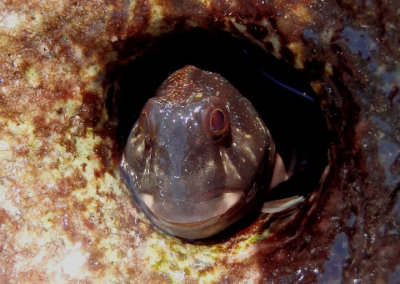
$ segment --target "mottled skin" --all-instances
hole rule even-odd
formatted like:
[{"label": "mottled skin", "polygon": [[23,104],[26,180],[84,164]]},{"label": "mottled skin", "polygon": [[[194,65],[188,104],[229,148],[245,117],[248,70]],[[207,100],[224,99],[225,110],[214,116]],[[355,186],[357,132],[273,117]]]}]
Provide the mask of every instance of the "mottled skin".
[{"label": "mottled skin", "polygon": [[[17,1],[0,1],[0,225],[0,283],[61,282],[86,283],[168,282],[186,283],[209,282],[231,283],[250,282],[290,282],[397,283],[400,278],[400,131],[399,124],[400,102],[400,44],[399,40],[400,4],[399,0],[330,0],[168,1],[61,1]],[[224,31],[257,44],[267,52],[290,64],[301,72],[318,96],[318,101],[327,118],[331,143],[328,150],[330,170],[324,182],[295,218],[272,222],[261,217],[249,228],[217,245],[197,246],[155,233],[145,217],[136,208],[129,191],[120,180],[118,172],[121,156],[114,130],[117,122],[107,111],[107,87],[114,82],[111,70],[138,55],[148,43],[169,32],[191,31],[194,27],[209,30]]]},{"label": "mottled skin", "polygon": [[[186,66],[169,76],[157,91],[156,96],[147,102],[138,121],[134,126],[128,140],[122,164],[134,193],[146,213],[159,227],[173,235],[191,239],[204,238],[216,234],[246,214],[262,196],[262,188],[269,187],[275,160],[275,146],[267,128],[251,103],[238,92],[230,83],[218,74],[200,70],[193,66]],[[216,110],[218,117],[212,117]],[[214,130],[213,125],[219,128]]]}]

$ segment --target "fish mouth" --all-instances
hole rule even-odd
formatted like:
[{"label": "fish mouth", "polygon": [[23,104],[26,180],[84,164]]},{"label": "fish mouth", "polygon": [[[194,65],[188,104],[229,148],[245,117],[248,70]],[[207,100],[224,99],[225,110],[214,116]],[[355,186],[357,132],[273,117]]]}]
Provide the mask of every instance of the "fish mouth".
[{"label": "fish mouth", "polygon": [[155,198],[149,194],[140,194],[141,201],[147,210],[145,210],[152,220],[163,230],[176,236],[186,238],[202,238],[210,236],[221,230],[225,227],[227,222],[231,223],[236,220],[235,216],[245,204],[245,195],[242,191],[237,189],[219,188],[202,195],[196,200],[186,200],[182,202],[168,201],[155,201]]}]

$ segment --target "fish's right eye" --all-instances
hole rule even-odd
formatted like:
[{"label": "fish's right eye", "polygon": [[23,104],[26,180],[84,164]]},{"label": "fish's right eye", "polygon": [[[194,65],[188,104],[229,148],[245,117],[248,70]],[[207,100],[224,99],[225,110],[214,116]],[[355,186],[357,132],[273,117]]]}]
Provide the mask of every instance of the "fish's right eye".
[{"label": "fish's right eye", "polygon": [[150,127],[148,115],[146,111],[142,111],[140,115],[138,123],[139,123],[139,128],[142,133],[146,138],[150,139]]}]

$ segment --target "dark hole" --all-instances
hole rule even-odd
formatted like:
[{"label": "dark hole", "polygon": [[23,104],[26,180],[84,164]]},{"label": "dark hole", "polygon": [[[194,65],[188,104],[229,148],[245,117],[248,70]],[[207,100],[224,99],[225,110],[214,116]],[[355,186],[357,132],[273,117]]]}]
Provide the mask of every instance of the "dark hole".
[{"label": "dark hole", "polygon": [[327,163],[327,127],[315,95],[301,73],[290,66],[268,54],[260,48],[226,34],[197,30],[189,32],[165,36],[161,38],[141,56],[129,64],[121,67],[115,68],[109,74],[108,80],[117,82],[108,92],[107,107],[111,118],[118,119],[117,133],[119,146],[122,151],[131,129],[147,99],[153,96],[163,80],[173,72],[188,64],[194,65],[202,69],[219,73],[226,78],[245,96],[250,100],[258,111],[271,132],[277,147],[287,166],[292,165],[295,175],[291,180],[280,186],[270,194],[271,199],[287,197],[296,194],[308,195],[314,190]]}]

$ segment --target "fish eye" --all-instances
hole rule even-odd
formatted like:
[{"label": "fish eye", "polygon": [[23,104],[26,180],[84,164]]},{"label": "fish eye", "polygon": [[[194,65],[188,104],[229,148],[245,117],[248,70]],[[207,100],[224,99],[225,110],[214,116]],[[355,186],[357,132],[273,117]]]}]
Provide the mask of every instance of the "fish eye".
[{"label": "fish eye", "polygon": [[220,131],[224,128],[225,124],[225,116],[222,110],[218,109],[215,109],[212,114],[210,118],[210,130],[214,132],[216,132]]},{"label": "fish eye", "polygon": [[209,121],[209,128],[210,132],[214,138],[219,139],[227,133],[229,129],[229,118],[225,111],[221,108],[215,108],[210,112]]},{"label": "fish eye", "polygon": [[146,138],[150,138],[150,127],[149,122],[148,115],[146,111],[142,111],[139,118],[138,122],[139,128],[142,133],[142,134],[146,136]]}]

